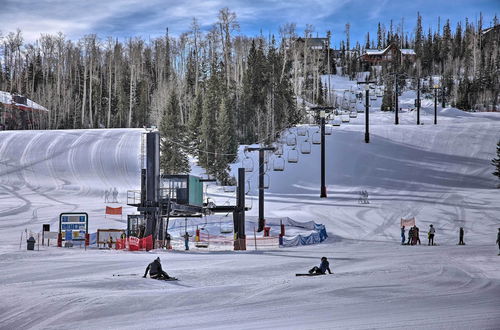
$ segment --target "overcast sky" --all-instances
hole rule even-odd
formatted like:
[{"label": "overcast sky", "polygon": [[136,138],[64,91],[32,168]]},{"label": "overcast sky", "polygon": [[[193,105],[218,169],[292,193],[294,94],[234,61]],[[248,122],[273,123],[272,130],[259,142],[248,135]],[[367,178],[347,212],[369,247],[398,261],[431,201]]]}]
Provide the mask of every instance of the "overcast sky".
[{"label": "overcast sky", "polygon": [[441,17],[442,25],[446,19],[450,19],[453,27],[459,21],[464,21],[467,16],[472,22],[479,18],[479,12],[483,13],[485,26],[490,26],[494,16],[500,14],[500,0],[369,0],[303,0],[299,1],[263,0],[237,0],[231,1],[211,0],[30,0],[0,0],[0,30],[3,35],[20,28],[26,41],[32,41],[43,34],[62,32],[70,39],[77,39],[86,34],[94,33],[103,38],[109,36],[124,38],[132,36],[155,37],[164,33],[167,27],[174,36],[189,29],[193,17],[197,18],[203,29],[207,29],[217,20],[217,11],[225,6],[236,13],[241,27],[239,33],[249,36],[259,35],[261,31],[265,35],[278,32],[280,26],[286,23],[296,23],[298,33],[302,34],[306,24],[312,24],[318,36],[324,36],[327,29],[332,31],[333,44],[337,46],[340,39],[344,39],[345,23],[351,23],[351,40],[363,42],[368,30],[372,37],[376,35],[377,23],[382,22],[388,27],[391,19],[398,25],[404,19],[404,31],[413,31],[417,10],[423,15],[424,27],[437,28],[438,17]]}]

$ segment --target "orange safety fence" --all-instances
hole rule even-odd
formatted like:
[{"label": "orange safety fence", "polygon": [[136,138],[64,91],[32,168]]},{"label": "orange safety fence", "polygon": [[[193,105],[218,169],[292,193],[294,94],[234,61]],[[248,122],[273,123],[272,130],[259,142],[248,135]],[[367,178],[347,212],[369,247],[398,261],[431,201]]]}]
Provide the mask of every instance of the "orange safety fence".
[{"label": "orange safety fence", "polygon": [[144,250],[148,251],[152,249],[153,249],[153,244],[152,235],[150,235],[146,237],[141,239],[133,236],[127,238],[121,239],[117,239],[116,242],[116,249],[127,249],[130,251],[135,251]]},{"label": "orange safety fence", "polygon": [[106,206],[106,209],[105,214],[114,215],[122,215],[122,207],[115,207],[117,208]]}]

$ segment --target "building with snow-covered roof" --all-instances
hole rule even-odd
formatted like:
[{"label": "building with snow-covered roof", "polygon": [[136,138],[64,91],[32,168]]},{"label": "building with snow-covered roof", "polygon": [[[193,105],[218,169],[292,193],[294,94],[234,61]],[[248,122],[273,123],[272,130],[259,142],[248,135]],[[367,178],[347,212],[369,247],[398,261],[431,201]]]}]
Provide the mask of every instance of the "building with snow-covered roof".
[{"label": "building with snow-covered roof", "polygon": [[41,129],[45,128],[49,111],[49,110],[24,96],[3,91],[0,91],[0,130],[23,129]]},{"label": "building with snow-covered roof", "polygon": [[388,63],[400,57],[403,61],[406,60],[414,62],[416,58],[416,52],[412,49],[402,49],[398,48],[395,44],[391,44],[385,48],[381,50],[375,49],[366,49],[364,53],[361,56],[361,61],[366,63],[373,64]]}]

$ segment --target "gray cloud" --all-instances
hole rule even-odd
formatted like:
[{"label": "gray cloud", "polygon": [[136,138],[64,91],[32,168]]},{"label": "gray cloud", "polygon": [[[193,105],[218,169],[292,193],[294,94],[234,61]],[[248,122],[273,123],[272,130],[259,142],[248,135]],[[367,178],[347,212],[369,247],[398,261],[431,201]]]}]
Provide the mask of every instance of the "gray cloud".
[{"label": "gray cloud", "polygon": [[203,1],[191,0],[178,1],[146,0],[26,0],[0,0],[0,19],[2,23],[0,28],[4,34],[20,27],[26,40],[34,40],[42,34],[62,32],[70,38],[74,39],[90,33],[96,33],[102,36],[111,35],[121,37],[137,35],[153,35],[163,33],[167,26],[174,35],[189,29],[193,17],[197,18],[201,26],[206,28],[216,21],[219,8],[228,7],[237,13],[239,22],[243,25],[257,25],[266,30],[271,23],[275,27],[286,22],[295,22],[299,24],[312,23],[333,14],[345,5],[350,0],[322,1],[318,0],[296,1],[257,0],[251,2],[243,0],[230,1],[214,0]]}]

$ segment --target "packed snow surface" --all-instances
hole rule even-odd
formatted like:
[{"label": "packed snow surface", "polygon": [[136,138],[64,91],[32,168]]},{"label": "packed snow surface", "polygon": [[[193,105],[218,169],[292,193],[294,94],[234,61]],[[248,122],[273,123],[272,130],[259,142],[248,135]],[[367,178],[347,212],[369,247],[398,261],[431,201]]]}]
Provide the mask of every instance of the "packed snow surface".
[{"label": "packed snow surface", "polygon": [[[330,237],[321,244],[301,247],[239,252],[135,252],[72,248],[40,247],[40,251],[27,251],[24,243],[18,248],[26,230],[39,233],[44,222],[56,228],[59,212],[84,211],[89,213],[91,231],[101,228],[125,228],[125,221],[117,217],[103,218],[103,192],[115,187],[119,192],[119,205],[123,205],[126,190],[139,188],[141,130],[128,129],[0,132],[0,329],[112,329],[201,329],[365,329],[370,328],[455,329],[500,329],[500,258],[495,241],[500,221],[500,196],[490,163],[500,136],[500,115],[489,113],[465,113],[455,109],[439,109],[438,125],[432,125],[433,110],[430,105],[422,110],[422,125],[416,126],[416,112],[400,113],[401,125],[393,126],[394,114],[375,111],[370,116],[371,143],[364,144],[364,117],[362,113],[332,130],[333,134],[326,137],[328,199],[319,199],[320,167],[319,145],[313,145],[311,154],[300,154],[298,164],[286,163],[284,172],[269,171],[270,186],[266,193],[266,215],[325,224]],[[420,230],[421,246],[401,246],[399,222],[402,217],[415,217]],[[181,279],[177,282],[164,282],[141,278],[145,266],[159,255],[168,273]],[[328,256],[334,276],[294,277],[320,262],[322,256]],[[232,195],[209,185],[208,194],[222,202],[234,200]],[[257,194],[257,174],[248,173],[249,200]],[[436,229],[436,246],[427,246],[426,233],[431,223]],[[358,204],[360,190],[368,191],[370,204]],[[458,228],[465,228],[465,246],[458,246]],[[258,209],[255,199],[249,215],[257,215]],[[298,136],[298,149],[306,137]],[[276,156],[272,156],[268,162],[270,170]],[[291,147],[284,147],[285,160]],[[308,127],[311,136],[318,128]],[[125,212],[130,214],[134,210],[126,206]]]}]

